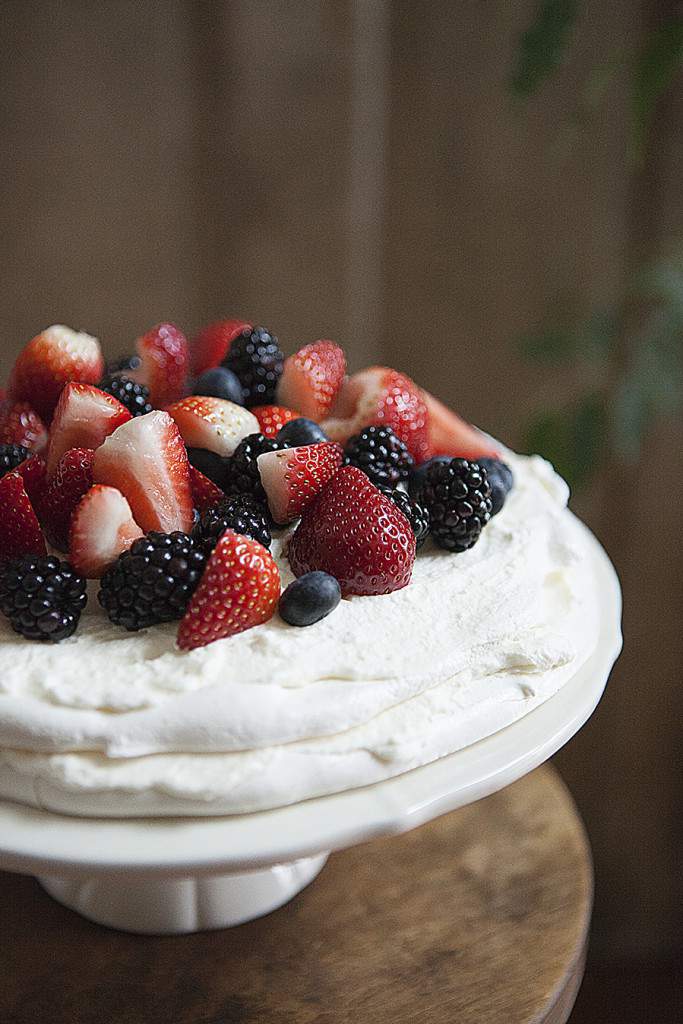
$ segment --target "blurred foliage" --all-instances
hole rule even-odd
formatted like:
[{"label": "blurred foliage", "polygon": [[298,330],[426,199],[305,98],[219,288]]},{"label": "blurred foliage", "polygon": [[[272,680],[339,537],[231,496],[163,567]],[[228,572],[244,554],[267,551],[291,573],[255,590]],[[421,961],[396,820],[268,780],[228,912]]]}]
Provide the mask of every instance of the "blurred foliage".
[{"label": "blurred foliage", "polygon": [[[659,260],[636,276],[622,314],[599,310],[579,324],[552,326],[528,333],[519,340],[522,356],[562,372],[563,376],[575,374],[579,382],[588,380],[592,383],[574,401],[558,409],[540,411],[529,425],[526,439],[527,449],[545,454],[575,488],[583,485],[608,453],[623,459],[637,459],[645,435],[660,418],[683,410],[683,256]],[[621,361],[614,362],[619,338],[628,330],[630,344],[623,349]],[[624,319],[635,309],[637,326],[631,333]]]},{"label": "blurred foliage", "polygon": [[[569,373],[575,372],[580,393],[576,400],[559,409],[542,409],[528,427],[527,447],[548,456],[575,488],[585,483],[608,454],[631,460],[638,456],[644,437],[660,418],[683,409],[683,254],[660,260],[638,273],[626,290],[620,308],[596,311],[584,322],[547,326],[520,339],[524,358]],[[611,53],[590,73],[579,100],[585,108],[594,109],[600,104],[614,75],[627,64],[632,83],[632,151],[635,165],[644,163],[649,135],[659,103],[683,66],[683,15],[679,12],[663,17],[645,37],[638,54]],[[581,4],[576,0],[539,0],[533,22],[521,38],[509,84],[514,95],[532,96],[567,59],[571,43],[580,30]]]}]

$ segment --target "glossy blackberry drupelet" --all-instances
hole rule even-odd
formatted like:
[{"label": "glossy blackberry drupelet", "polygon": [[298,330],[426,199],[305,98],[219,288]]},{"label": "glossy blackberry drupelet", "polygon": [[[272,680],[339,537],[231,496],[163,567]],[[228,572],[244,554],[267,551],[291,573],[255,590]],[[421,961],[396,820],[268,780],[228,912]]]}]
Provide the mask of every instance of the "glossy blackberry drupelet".
[{"label": "glossy blackberry drupelet", "polygon": [[417,497],[419,491],[425,481],[426,475],[431,465],[439,463],[449,463],[452,457],[444,455],[437,455],[415,467],[411,470],[408,480],[408,491],[411,497]]},{"label": "glossy blackberry drupelet", "polygon": [[224,366],[219,366],[208,369],[198,377],[193,386],[192,393],[196,395],[214,397],[232,402],[239,405],[243,405],[244,401],[241,383],[235,373]]},{"label": "glossy blackberry drupelet", "polygon": [[70,564],[53,556],[40,557],[26,556],[8,563],[0,568],[0,610],[9,619],[13,629],[27,639],[57,643],[71,636],[76,630],[83,610],[87,602],[86,580],[77,574]]},{"label": "glossy blackberry drupelet", "polygon": [[130,631],[136,631],[160,623],[181,619],[204,571],[206,560],[204,553],[198,549],[191,537],[181,532],[166,534],[151,532],[136,541],[129,550],[123,553],[103,577],[98,597],[110,620]]},{"label": "glossy blackberry drupelet", "polygon": [[511,469],[507,464],[498,459],[489,457],[482,457],[476,461],[486,470],[491,488],[492,516],[497,515],[502,508],[508,495],[514,484],[514,477]]},{"label": "glossy blackberry drupelet", "polygon": [[428,511],[415,499],[410,497],[408,493],[402,490],[378,485],[378,489],[395,504],[408,520],[415,535],[417,549],[422,547],[430,531],[430,517]]},{"label": "glossy blackberry drupelet", "polygon": [[16,468],[34,453],[23,446],[14,444],[0,444],[0,479],[7,473]]},{"label": "glossy blackberry drupelet", "polygon": [[453,552],[462,552],[472,547],[478,540],[483,529],[490,520],[492,511],[491,490],[486,471],[478,463],[455,457],[446,463],[436,463],[429,467],[417,499],[427,510],[430,516],[432,537],[437,545]]},{"label": "glossy blackberry drupelet", "polygon": [[327,442],[329,438],[320,425],[304,416],[290,421],[283,426],[278,433],[276,438],[282,447],[297,447]]},{"label": "glossy blackberry drupelet", "polygon": [[279,603],[279,612],[282,619],[291,625],[301,627],[309,626],[329,615],[341,601],[341,589],[339,583],[335,577],[323,571],[311,571],[303,575],[291,583],[282,594]]},{"label": "glossy blackberry drupelet", "polygon": [[246,329],[232,342],[229,352],[222,365],[236,374],[241,384],[244,405],[248,407],[259,405],[275,404],[276,387],[283,370],[284,356],[279,346],[277,338],[262,327],[256,327],[252,330]]},{"label": "glossy blackberry drupelet", "polygon": [[252,538],[260,543],[266,548],[270,548],[272,538],[264,506],[246,494],[229,496],[217,506],[204,513],[198,525],[193,532],[193,538],[197,547],[205,553],[208,557],[215,547],[222,534],[228,529]]},{"label": "glossy blackberry drupelet", "polygon": [[261,481],[257,463],[257,459],[261,454],[281,450],[282,446],[277,440],[265,438],[260,432],[246,436],[240,443],[226,465],[223,480],[221,485],[226,494],[246,494],[265,506],[268,502]]},{"label": "glossy blackberry drupelet", "polygon": [[99,383],[98,387],[115,398],[126,407],[133,417],[141,416],[153,411],[153,407],[149,400],[150,393],[148,388],[122,375],[106,375]]},{"label": "glossy blackberry drupelet", "polygon": [[345,447],[345,464],[355,466],[363,471],[374,484],[395,487],[407,478],[414,464],[413,460],[406,446],[389,427],[371,426],[365,428],[357,435],[350,438]]}]

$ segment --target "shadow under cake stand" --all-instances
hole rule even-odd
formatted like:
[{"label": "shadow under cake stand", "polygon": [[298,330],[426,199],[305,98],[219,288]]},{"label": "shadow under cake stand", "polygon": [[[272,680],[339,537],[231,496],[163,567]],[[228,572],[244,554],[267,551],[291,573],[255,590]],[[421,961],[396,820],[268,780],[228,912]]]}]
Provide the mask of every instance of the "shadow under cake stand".
[{"label": "shadow under cake stand", "polygon": [[595,710],[621,646],[621,595],[615,571],[599,543],[587,532],[600,600],[600,637],[593,655],[554,697],[506,728],[450,756],[378,784],[269,811],[229,817],[161,819],[79,819],[0,800],[0,869],[36,875],[50,896],[95,922],[124,931],[153,934],[179,934],[237,925],[273,911],[290,900],[320,873],[330,852],[379,837],[406,832],[438,816],[489,795],[516,781],[548,759],[577,732]]}]

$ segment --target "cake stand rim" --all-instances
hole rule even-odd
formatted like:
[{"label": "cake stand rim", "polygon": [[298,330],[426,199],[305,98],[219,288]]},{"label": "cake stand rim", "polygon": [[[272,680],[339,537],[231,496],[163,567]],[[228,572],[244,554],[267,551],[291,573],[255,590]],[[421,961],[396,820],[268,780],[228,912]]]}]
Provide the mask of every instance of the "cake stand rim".
[{"label": "cake stand rim", "polygon": [[367,786],[267,811],[223,817],[99,819],[63,815],[0,799],[0,869],[32,874],[75,875],[118,874],[180,877],[259,870],[382,837],[407,832],[434,818],[489,795],[529,773],[557,752],[588,720],[602,696],[612,668],[621,650],[621,590],[616,570],[599,542],[581,521],[577,520],[587,537],[600,597],[600,634],[594,652],[556,694],[508,726],[467,747],[401,775]]}]

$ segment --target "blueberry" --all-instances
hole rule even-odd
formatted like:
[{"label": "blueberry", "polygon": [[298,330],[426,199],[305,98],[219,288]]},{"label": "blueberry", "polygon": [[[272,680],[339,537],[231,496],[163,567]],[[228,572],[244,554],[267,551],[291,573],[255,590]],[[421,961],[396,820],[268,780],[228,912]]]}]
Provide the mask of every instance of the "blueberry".
[{"label": "blueberry", "polygon": [[187,453],[189,461],[196,469],[215,483],[220,489],[225,489],[224,485],[227,471],[230,462],[230,458],[224,458],[209,450],[197,448],[188,448]]},{"label": "blueberry", "polygon": [[492,516],[496,515],[502,508],[505,502],[507,495],[512,488],[514,481],[513,473],[507,464],[496,458],[483,457],[476,460],[487,472],[489,483],[491,488]]},{"label": "blueberry", "polygon": [[329,439],[318,423],[302,417],[290,421],[283,426],[277,435],[277,441],[290,447],[295,447],[325,442]]},{"label": "blueberry", "polygon": [[446,463],[451,461],[451,457],[444,455],[437,455],[414,468],[409,475],[408,484],[408,490],[411,497],[416,498],[421,487],[425,480],[426,473],[432,465],[440,463]]},{"label": "blueberry", "polygon": [[323,571],[312,571],[301,576],[289,585],[280,598],[279,607],[280,616],[288,623],[294,626],[308,626],[324,618],[334,610],[341,600],[340,586],[336,578]]},{"label": "blueberry", "polygon": [[227,400],[239,405],[243,405],[243,396],[242,387],[235,373],[222,365],[208,370],[201,374],[194,384],[193,393],[197,395],[214,397]]}]

